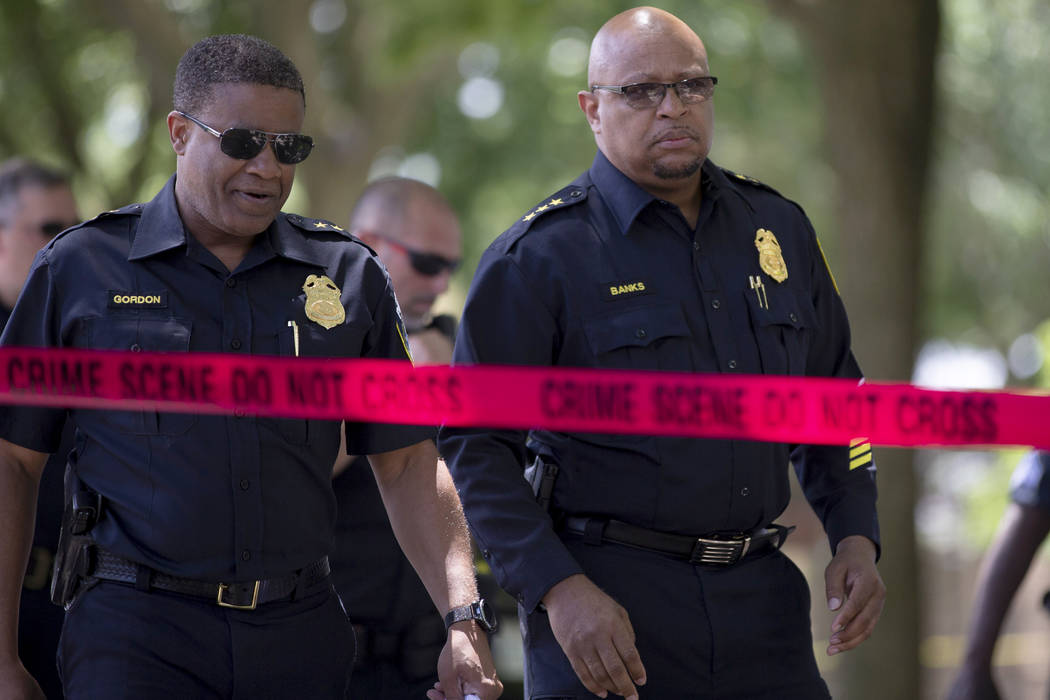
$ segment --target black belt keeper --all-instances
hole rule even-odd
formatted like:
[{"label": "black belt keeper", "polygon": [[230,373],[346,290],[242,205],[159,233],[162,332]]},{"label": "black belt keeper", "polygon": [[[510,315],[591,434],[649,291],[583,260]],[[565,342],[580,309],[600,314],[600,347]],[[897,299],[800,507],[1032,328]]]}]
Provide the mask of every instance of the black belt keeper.
[{"label": "black belt keeper", "polygon": [[782,547],[787,537],[796,528],[776,524],[746,532],[718,532],[694,537],[646,529],[617,520],[592,517],[566,516],[563,521],[563,530],[582,537],[586,544],[595,546],[608,542],[637,548],[683,559],[695,565],[722,567],[732,566],[751,554]]}]

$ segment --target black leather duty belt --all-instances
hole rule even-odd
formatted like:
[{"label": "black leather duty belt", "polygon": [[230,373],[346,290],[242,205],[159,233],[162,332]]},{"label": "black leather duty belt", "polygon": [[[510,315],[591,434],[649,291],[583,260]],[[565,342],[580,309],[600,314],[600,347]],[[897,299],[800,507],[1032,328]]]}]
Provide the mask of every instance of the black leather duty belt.
[{"label": "black leather duty belt", "polygon": [[222,607],[253,611],[260,604],[290,598],[297,591],[303,591],[326,580],[331,573],[327,555],[297,572],[281,577],[253,581],[228,583],[210,582],[167,575],[104,550],[97,548],[95,552],[95,563],[88,577],[97,579],[129,583],[141,590],[157,589],[211,600]]},{"label": "black leather duty belt", "polygon": [[660,553],[686,560],[692,564],[726,567],[735,564],[748,555],[759,553],[770,548],[779,549],[794,528],[774,524],[766,528],[759,528],[749,532],[713,533],[696,537],[662,532],[639,527],[616,520],[588,517],[566,516],[562,522],[564,531],[582,536],[585,543],[598,545],[606,541]]}]

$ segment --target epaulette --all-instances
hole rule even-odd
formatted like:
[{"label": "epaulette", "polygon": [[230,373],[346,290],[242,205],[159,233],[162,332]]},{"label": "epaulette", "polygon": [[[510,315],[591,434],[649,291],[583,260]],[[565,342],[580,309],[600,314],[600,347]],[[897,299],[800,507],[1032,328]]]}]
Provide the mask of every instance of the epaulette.
[{"label": "epaulette", "polygon": [[587,189],[579,184],[572,184],[560,190],[530,210],[523,216],[508,230],[508,234],[521,236],[538,220],[551,212],[584,202],[587,198]]},{"label": "epaulette", "polygon": [[70,227],[51,240],[48,247],[57,240],[63,237],[70,232],[96,223],[104,220],[124,216],[137,216],[141,215],[144,204],[140,203],[136,203],[117,209],[102,212],[92,218]]},{"label": "epaulette", "polygon": [[750,176],[737,173],[725,168],[718,166],[731,181],[746,183],[771,192],[779,196],[783,196],[773,187],[765,183]]},{"label": "epaulette", "polygon": [[285,216],[288,222],[301,229],[309,232],[326,231],[339,233],[349,238],[353,238],[346,230],[339,226],[326,220],[309,218],[296,214],[286,214]]}]

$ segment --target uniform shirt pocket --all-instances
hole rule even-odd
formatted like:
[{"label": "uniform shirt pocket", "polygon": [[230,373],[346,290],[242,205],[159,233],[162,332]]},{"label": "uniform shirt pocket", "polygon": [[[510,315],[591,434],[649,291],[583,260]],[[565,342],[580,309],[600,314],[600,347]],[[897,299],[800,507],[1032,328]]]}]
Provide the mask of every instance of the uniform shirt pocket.
[{"label": "uniform shirt pocket", "polygon": [[776,287],[768,285],[760,299],[754,290],[745,291],[752,328],[758,348],[764,374],[778,374],[801,375],[805,373],[808,352],[814,333],[818,330],[815,311],[809,298],[788,287]]},{"label": "uniform shirt pocket", "polygon": [[[189,350],[192,324],[191,320],[172,317],[155,317],[135,315],[124,317],[100,317],[86,320],[87,347],[103,350],[116,350],[132,352],[185,352]],[[94,412],[99,418],[118,431],[126,434],[175,436],[185,434],[197,421],[197,414],[148,411],[106,411]],[[122,380],[139,384],[139,389],[148,389],[146,375],[133,373],[122,376]]]},{"label": "uniform shirt pocket", "polygon": [[665,302],[626,309],[585,320],[583,324],[586,337],[595,359],[595,366],[605,368],[692,371],[689,344],[691,334],[680,305],[675,302]]}]

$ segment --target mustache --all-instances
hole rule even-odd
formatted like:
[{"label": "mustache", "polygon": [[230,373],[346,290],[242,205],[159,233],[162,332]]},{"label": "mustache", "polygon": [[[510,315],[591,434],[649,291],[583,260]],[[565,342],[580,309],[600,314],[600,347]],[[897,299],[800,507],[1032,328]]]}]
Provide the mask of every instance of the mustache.
[{"label": "mustache", "polygon": [[687,126],[677,126],[664,130],[651,139],[650,146],[665,140],[687,137],[691,138],[695,140],[699,140],[700,136],[698,132],[692,128]]}]

